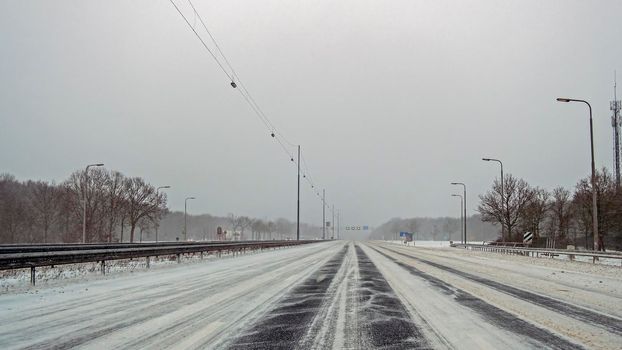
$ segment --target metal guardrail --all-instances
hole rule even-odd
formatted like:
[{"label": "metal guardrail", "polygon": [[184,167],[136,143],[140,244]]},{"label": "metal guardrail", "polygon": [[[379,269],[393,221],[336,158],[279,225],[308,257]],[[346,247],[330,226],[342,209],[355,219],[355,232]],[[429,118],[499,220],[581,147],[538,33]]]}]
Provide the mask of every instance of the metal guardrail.
[{"label": "metal guardrail", "polygon": [[492,244],[451,244],[451,247],[462,248],[470,250],[474,250],[499,253],[519,255],[537,257],[543,256],[554,257],[560,255],[564,255],[568,256],[569,260],[575,260],[575,256],[582,256],[591,257],[593,263],[599,262],[599,258],[614,259],[620,259],[622,264],[622,253],[614,252],[579,251],[575,250],[540,248],[523,247]]},{"label": "metal guardrail", "polygon": [[263,243],[282,242],[280,241],[271,240],[269,241],[217,241],[185,242],[165,241],[167,242],[123,243],[75,243],[63,244],[59,243],[39,244],[14,244],[0,245],[0,255],[11,253],[25,253],[40,252],[63,251],[82,250],[105,249],[113,249],[145,247],[185,246],[196,246],[209,244],[215,246],[225,245],[233,243],[252,243],[259,244]]},{"label": "metal guardrail", "polygon": [[45,245],[8,245],[0,246],[0,270],[31,268],[31,284],[35,285],[35,267],[81,263],[100,262],[102,274],[105,274],[105,261],[140,258],[146,258],[146,264],[148,269],[150,264],[150,257],[167,256],[175,256],[180,263],[182,254],[201,254],[201,259],[204,253],[216,252],[220,255],[224,251],[229,251],[235,255],[248,250],[257,250],[321,242],[317,240],[305,240],[297,241],[290,240],[286,241],[252,241],[204,242],[180,242],[103,244],[75,244],[61,245],[57,244]]}]

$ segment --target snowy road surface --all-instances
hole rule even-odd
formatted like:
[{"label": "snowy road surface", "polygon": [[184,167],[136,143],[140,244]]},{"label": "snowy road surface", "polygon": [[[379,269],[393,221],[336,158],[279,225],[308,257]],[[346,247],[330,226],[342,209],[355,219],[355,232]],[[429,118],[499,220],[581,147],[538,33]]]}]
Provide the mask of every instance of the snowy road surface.
[{"label": "snowy road surface", "polygon": [[466,251],[452,248],[416,248],[381,242],[353,242],[335,241],[256,253],[113,276],[98,280],[69,282],[64,285],[3,293],[0,297],[0,349],[80,348],[97,349],[415,349],[618,349],[622,347],[622,268]]}]

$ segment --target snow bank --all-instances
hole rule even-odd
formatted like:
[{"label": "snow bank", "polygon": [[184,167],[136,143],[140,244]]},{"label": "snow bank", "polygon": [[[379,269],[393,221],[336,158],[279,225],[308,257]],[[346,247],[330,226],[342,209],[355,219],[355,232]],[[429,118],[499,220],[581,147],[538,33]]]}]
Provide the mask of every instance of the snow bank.
[{"label": "snow bank", "polygon": [[[61,286],[73,281],[84,281],[111,278],[120,274],[124,275],[147,269],[145,257],[136,259],[112,260],[106,262],[106,275],[102,275],[101,271],[100,264],[96,262],[87,263],[37,267],[35,271],[36,286]],[[12,291],[23,291],[32,288],[30,284],[30,269],[16,269],[0,271],[0,294]],[[150,269],[157,269],[175,266],[179,263],[176,260],[175,256],[162,256],[158,257],[150,257]],[[194,255],[186,255],[182,257],[181,263],[197,263],[201,261],[200,254]],[[203,254],[203,260],[217,259],[213,253]],[[224,251],[221,256],[226,257],[228,254]]]}]

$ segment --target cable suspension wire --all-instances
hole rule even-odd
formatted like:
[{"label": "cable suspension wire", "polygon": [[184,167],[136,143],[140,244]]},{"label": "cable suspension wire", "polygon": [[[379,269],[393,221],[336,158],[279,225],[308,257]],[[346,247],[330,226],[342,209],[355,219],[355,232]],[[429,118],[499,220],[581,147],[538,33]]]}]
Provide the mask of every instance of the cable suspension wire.
[{"label": "cable suspension wire", "polygon": [[252,103],[256,108],[258,113],[263,117],[270,126],[269,128],[273,132],[275,132],[276,128],[269,119],[260,107],[248,90],[224,53],[220,47],[220,46],[208,28],[203,19],[196,9],[191,0],[188,1],[194,13],[198,18],[204,29],[212,41],[218,52],[222,57],[224,59],[225,63],[230,70],[233,77],[232,82],[237,84],[239,83],[241,88],[246,94]]},{"label": "cable suspension wire", "polygon": [[282,137],[285,142],[289,145],[294,148],[298,146],[298,145],[294,143],[289,141],[282,133],[278,132],[278,135]]},{"label": "cable suspension wire", "polygon": [[[192,24],[173,0],[169,0],[176,10],[193,32],[198,39],[230,81],[232,87],[237,89],[245,101],[251,108],[283,150],[288,156],[290,161],[294,162],[293,154],[287,146],[294,147],[298,146],[287,139],[282,133],[278,132],[275,126],[263,111],[243,82],[216,40],[214,36],[208,28],[203,18],[197,10],[191,0],[187,0],[193,12],[193,20],[194,24]],[[196,29],[196,19],[198,18],[201,25],[210,38],[215,48],[216,53],[209,47],[203,38]],[[303,168],[303,176],[312,188],[315,189],[315,185],[311,177],[306,161],[301,157]],[[224,64],[220,60],[218,56],[222,57]],[[238,90],[238,83],[240,88]]]},{"label": "cable suspension wire", "polygon": [[307,176],[312,179],[310,173],[308,165],[304,156],[303,154],[301,157],[303,168],[304,166],[305,171]]},{"label": "cable suspension wire", "polygon": [[[231,85],[235,88],[237,87],[235,81],[240,79],[237,74],[220,48],[205,24],[202,18],[195,8],[191,1],[188,1],[193,10],[194,18],[198,17],[204,28],[208,33],[220,54],[231,71],[231,73],[227,70],[214,52],[209,47],[200,35],[181,10],[173,0],[169,0],[202,44],[216,62],[225,75],[229,78]],[[261,110],[245,87],[243,86],[244,91],[237,89],[246,101],[251,107],[267,128],[273,135],[275,130],[274,126]]]},{"label": "cable suspension wire", "polygon": [[190,25],[190,23],[186,17],[173,0],[169,0],[174,7],[194,33],[206,50],[207,50],[217,63],[225,75],[231,80],[232,80],[232,78],[228,71],[226,70],[216,56],[212,51],[207,45],[202,38],[195,29],[191,23]]}]

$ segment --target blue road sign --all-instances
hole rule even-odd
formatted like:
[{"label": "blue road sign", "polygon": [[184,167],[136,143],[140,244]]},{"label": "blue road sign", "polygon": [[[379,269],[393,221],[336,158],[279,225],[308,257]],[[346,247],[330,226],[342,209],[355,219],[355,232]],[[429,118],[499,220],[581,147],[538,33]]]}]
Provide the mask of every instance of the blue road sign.
[{"label": "blue road sign", "polygon": [[405,232],[400,232],[400,237],[404,237],[406,241],[412,241],[413,239],[413,233]]}]

